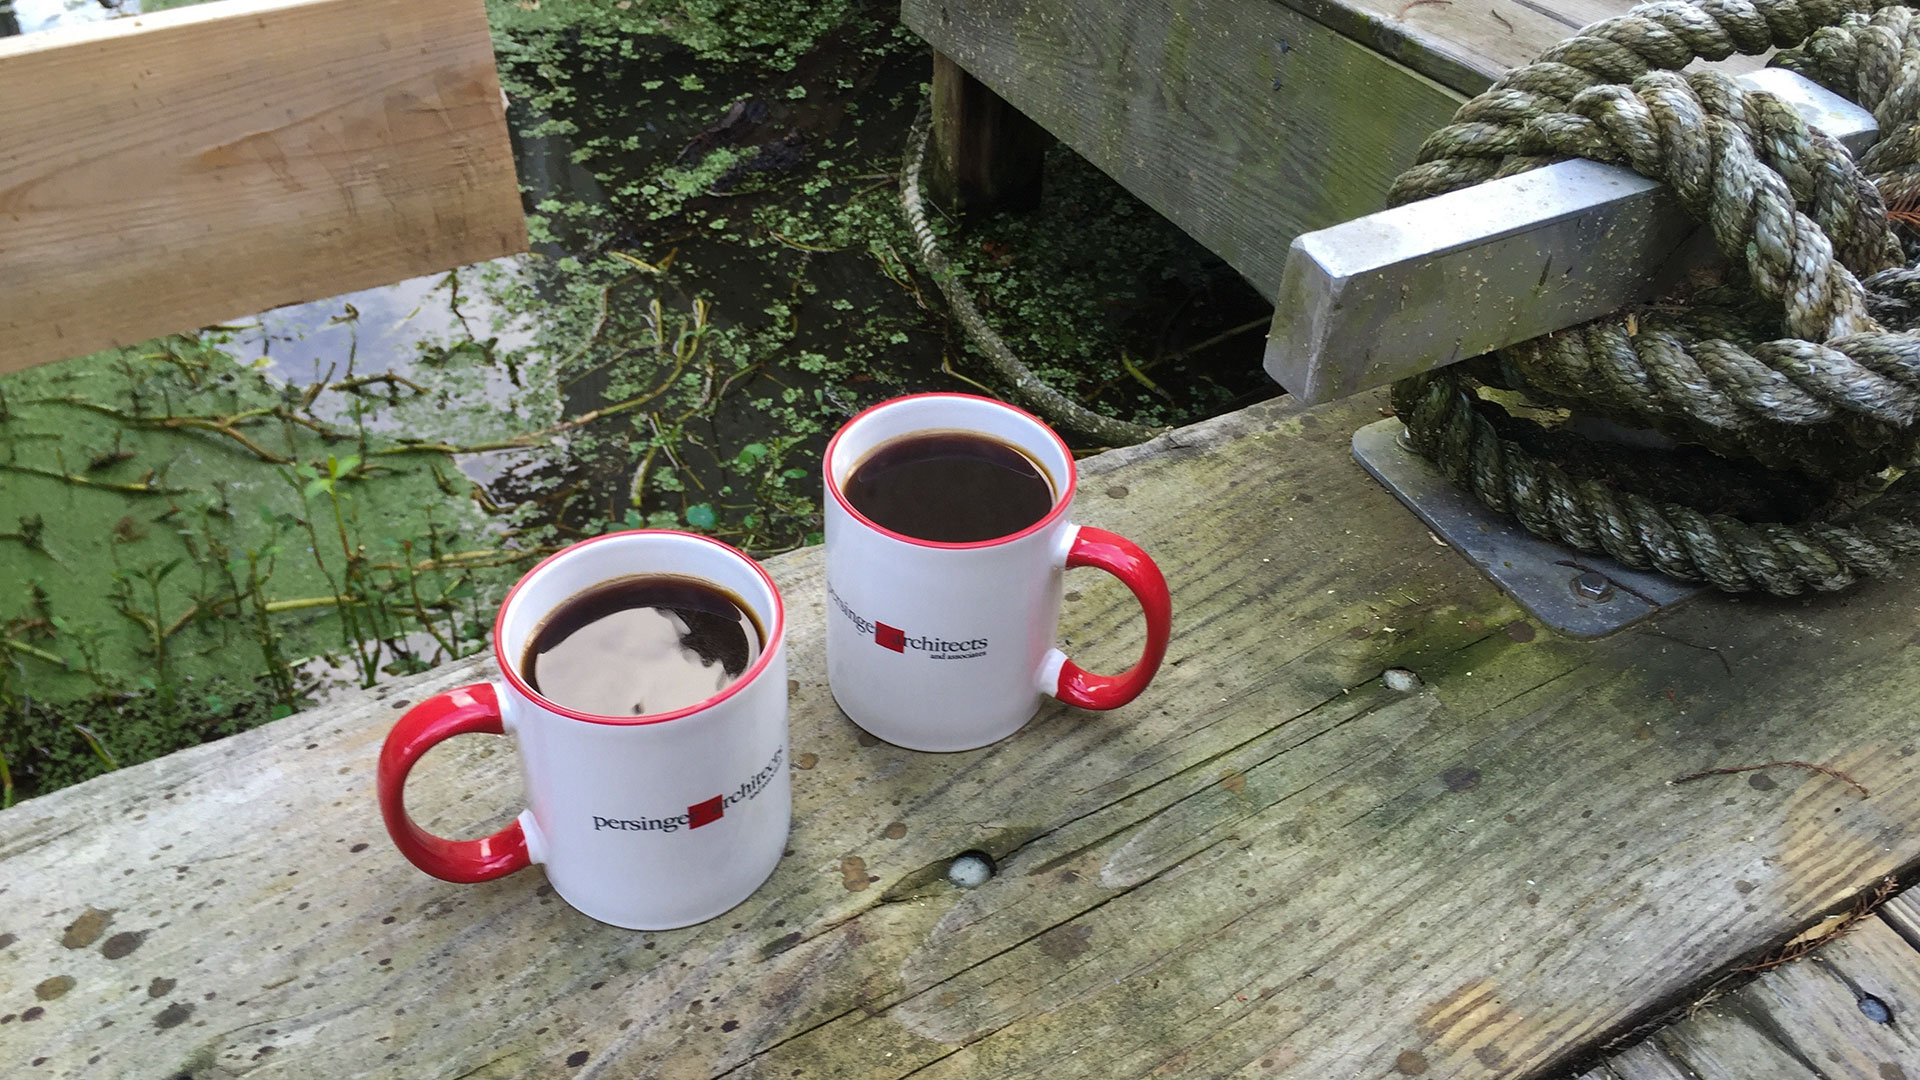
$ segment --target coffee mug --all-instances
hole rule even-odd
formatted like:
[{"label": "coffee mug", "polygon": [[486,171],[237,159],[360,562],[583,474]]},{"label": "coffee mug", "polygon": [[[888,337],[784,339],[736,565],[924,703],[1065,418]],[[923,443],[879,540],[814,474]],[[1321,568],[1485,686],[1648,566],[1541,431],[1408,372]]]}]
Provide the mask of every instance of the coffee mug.
[{"label": "coffee mug", "polygon": [[[1035,714],[1045,695],[1084,709],[1109,710],[1131,702],[1148,684],[1162,660],[1170,632],[1170,597],[1160,570],[1142,550],[1119,535],[1067,521],[1076,483],[1075,463],[1068,448],[1044,422],[1003,402],[971,395],[936,393],[899,398],[870,408],[845,424],[830,441],[824,462],[829,689],[846,715],[866,731],[898,746],[925,751],[960,751],[984,746],[1015,733]],[[1015,449],[1042,472],[1052,492],[1052,505],[1039,520],[1009,535],[969,543],[924,540],[881,526],[855,507],[847,495],[848,478],[874,451],[900,438],[937,434],[984,437]],[[1119,676],[1096,675],[1075,665],[1056,646],[1065,567],[1095,566],[1116,576],[1134,592],[1146,615],[1147,640],[1141,661]]]},{"label": "coffee mug", "polygon": [[[638,529],[589,539],[549,556],[521,578],[504,599],[493,630],[494,655],[504,681],[471,685],[433,696],[410,709],[389,734],[380,757],[377,786],[382,813],[393,842],[410,862],[431,875],[460,884],[489,880],[540,862],[553,889],[574,908],[595,919],[629,929],[664,930],[705,921],[737,905],[770,876],[782,853],[791,823],[784,609],[776,587],[758,563],[723,543],[687,533]],[[657,715],[604,717],[564,707],[537,693],[519,666],[527,646],[547,616],[582,592],[638,575],[667,575],[697,580],[730,595],[758,626],[764,638],[761,654],[735,680],[702,702]],[[403,799],[406,775],[428,748],[453,735],[475,732],[514,735],[528,806],[510,826],[482,840],[454,841],[429,834],[407,816]]]}]

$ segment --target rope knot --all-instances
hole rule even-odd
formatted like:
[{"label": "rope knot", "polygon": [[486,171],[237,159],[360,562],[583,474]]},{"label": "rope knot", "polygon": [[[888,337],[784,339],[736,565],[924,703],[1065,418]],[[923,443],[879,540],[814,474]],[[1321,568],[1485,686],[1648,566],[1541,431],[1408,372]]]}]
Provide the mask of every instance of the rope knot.
[{"label": "rope knot", "polygon": [[[1784,482],[1852,489],[1889,468],[1920,464],[1920,333],[1920,268],[1909,268],[1887,214],[1889,201],[1920,218],[1920,15],[1905,7],[1854,0],[1664,0],[1588,27],[1505,77],[1426,141],[1417,164],[1395,182],[1397,204],[1572,156],[1619,164],[1664,183],[1711,235],[1740,294],[1696,293],[1692,303],[1662,303],[1508,347],[1498,355],[1397,384],[1393,399],[1418,447],[1488,506],[1514,514],[1528,530],[1586,551],[1729,589],[1792,593],[1840,588],[1920,551],[1920,470],[1864,510],[1799,526],[1755,521],[1636,493],[1629,483],[1545,460],[1504,432],[1514,423],[1472,386],[1475,380],[1659,434],[1720,456],[1794,474]],[[1681,72],[1692,60],[1762,52],[1783,47],[1778,62],[1860,102],[1879,118],[1883,138],[1860,162],[1771,94],[1747,90],[1718,71]]]}]

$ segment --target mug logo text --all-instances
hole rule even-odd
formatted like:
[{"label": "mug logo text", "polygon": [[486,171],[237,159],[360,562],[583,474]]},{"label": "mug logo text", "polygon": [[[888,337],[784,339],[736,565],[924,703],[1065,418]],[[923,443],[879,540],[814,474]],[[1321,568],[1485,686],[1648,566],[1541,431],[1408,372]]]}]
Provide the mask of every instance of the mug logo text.
[{"label": "mug logo text", "polygon": [[903,655],[907,651],[926,653],[931,660],[960,660],[982,657],[990,645],[985,637],[955,641],[933,636],[908,634],[905,630],[861,616],[837,594],[829,581],[828,594],[835,608],[850,621],[860,634],[871,637],[878,646]]},{"label": "mug logo text", "polygon": [[726,808],[757,797],[776,776],[784,761],[784,748],[777,749],[768,764],[738,785],[733,792],[718,795],[687,807],[684,813],[661,817],[615,818],[593,815],[593,830],[677,832],[681,828],[695,829],[724,818]]}]

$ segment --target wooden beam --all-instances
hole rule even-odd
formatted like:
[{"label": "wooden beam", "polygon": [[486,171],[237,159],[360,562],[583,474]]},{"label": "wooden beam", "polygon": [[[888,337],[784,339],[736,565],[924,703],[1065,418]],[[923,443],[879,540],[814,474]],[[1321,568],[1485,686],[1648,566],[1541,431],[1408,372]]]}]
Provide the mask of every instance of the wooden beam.
[{"label": "wooden beam", "polygon": [[0,372],[522,251],[528,243],[482,0],[224,0],[218,3],[0,40],[0,202]]},{"label": "wooden beam", "polygon": [[1276,296],[1290,238],[1379,209],[1393,177],[1412,163],[1423,138],[1450,118],[1462,99],[1440,85],[1270,0],[903,0],[902,19],[937,49],[1233,266],[1264,295]]}]

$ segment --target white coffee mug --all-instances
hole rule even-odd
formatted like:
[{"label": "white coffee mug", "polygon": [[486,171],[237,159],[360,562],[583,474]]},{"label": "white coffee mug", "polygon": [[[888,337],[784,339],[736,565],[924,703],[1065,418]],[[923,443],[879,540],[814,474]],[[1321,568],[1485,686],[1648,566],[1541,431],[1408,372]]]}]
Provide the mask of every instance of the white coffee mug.
[{"label": "white coffee mug", "polygon": [[[830,441],[824,461],[828,684],[841,709],[860,727],[891,743],[915,750],[956,751],[981,747],[1015,733],[1037,712],[1044,694],[1086,709],[1112,709],[1131,701],[1146,687],[1162,660],[1170,631],[1170,600],[1164,579],[1152,560],[1133,543],[1109,532],[1068,523],[1067,514],[1075,492],[1076,470],[1070,450],[1045,423],[1001,401],[941,392],[885,401],[851,419]],[[1053,490],[1052,508],[1041,520],[1011,535],[969,544],[916,539],[880,526],[855,509],[844,492],[849,475],[875,450],[897,438],[937,432],[973,433],[1013,446],[1041,468]],[[1095,675],[1077,666],[1055,647],[1065,567],[1094,566],[1116,575],[1134,592],[1146,614],[1147,640],[1142,660],[1120,676]]]},{"label": "white coffee mug", "polygon": [[[490,880],[540,862],[555,892],[583,914],[626,929],[663,930],[702,922],[733,908],[770,876],[784,849],[791,821],[784,610],[777,588],[758,563],[723,543],[687,533],[641,530],[605,535],[570,546],[537,564],[507,594],[494,627],[494,654],[504,682],[473,684],[423,701],[404,715],[386,739],[379,765],[378,788],[383,817],[396,846],[416,867],[445,880],[464,883]],[[598,716],[563,707],[532,689],[520,670],[523,651],[543,620],[574,595],[620,579],[643,575],[671,575],[700,580],[728,594],[745,608],[764,635],[762,654],[740,677],[708,699],[675,711],[636,717]],[[428,834],[408,817],[402,800],[407,773],[429,748],[448,737],[473,731],[515,736],[528,806],[506,829],[482,840],[454,841]]]}]

